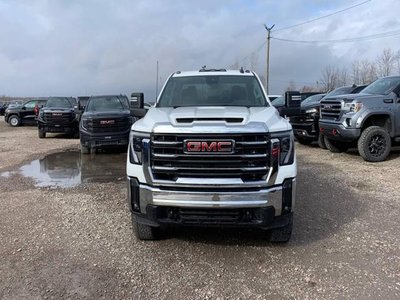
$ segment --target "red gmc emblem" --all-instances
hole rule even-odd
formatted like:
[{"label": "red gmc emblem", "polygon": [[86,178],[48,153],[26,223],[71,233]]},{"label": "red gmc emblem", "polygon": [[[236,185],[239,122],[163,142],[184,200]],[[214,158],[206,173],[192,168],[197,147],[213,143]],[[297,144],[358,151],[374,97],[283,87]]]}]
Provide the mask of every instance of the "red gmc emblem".
[{"label": "red gmc emblem", "polygon": [[232,140],[201,141],[197,140],[197,141],[186,140],[185,142],[184,140],[184,152],[187,153],[203,153],[218,154],[216,153],[222,154],[233,153],[234,151],[234,141]]},{"label": "red gmc emblem", "polygon": [[115,122],[115,120],[100,120],[100,124],[103,125],[108,125],[116,123]]}]

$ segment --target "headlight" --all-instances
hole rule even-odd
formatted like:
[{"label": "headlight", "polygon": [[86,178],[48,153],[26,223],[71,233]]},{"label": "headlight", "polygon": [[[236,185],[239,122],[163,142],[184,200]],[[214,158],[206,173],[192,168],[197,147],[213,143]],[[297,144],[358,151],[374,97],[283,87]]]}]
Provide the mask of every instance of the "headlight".
[{"label": "headlight", "polygon": [[363,108],[363,103],[359,102],[355,103],[347,103],[344,105],[344,109],[348,112],[355,112],[355,113],[359,111]]},{"label": "headlight", "polygon": [[306,110],[306,114],[309,114],[318,113],[318,109],[317,108],[314,108]]},{"label": "headlight", "polygon": [[274,138],[279,140],[279,143],[274,143],[272,146],[272,155],[273,159],[278,159],[279,157],[279,165],[288,165],[293,164],[294,160],[294,139],[293,132],[289,134],[284,136],[276,136],[272,135],[270,139]]},{"label": "headlight", "polygon": [[82,127],[86,130],[88,130],[92,128],[93,126],[93,120],[89,119],[83,119],[81,120],[82,122]]},{"label": "headlight", "polygon": [[[142,164],[142,159],[144,151],[145,149],[146,151],[145,145],[149,145],[148,144],[150,138],[150,135],[146,133],[132,131],[130,134],[129,152],[130,162],[133,164]],[[144,143],[147,142],[146,144]]]}]

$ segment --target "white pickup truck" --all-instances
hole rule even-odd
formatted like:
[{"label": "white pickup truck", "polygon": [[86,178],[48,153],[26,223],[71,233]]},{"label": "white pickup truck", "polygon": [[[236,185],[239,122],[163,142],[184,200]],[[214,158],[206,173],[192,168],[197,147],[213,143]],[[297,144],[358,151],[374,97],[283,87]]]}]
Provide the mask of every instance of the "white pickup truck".
[{"label": "white pickup truck", "polygon": [[[164,229],[171,225],[241,227],[253,227],[268,231],[267,237],[273,242],[288,242],[292,233],[297,168],[292,128],[288,121],[280,117],[278,112],[271,104],[256,73],[242,70],[204,69],[198,71],[176,72],[171,75],[164,86],[154,106],[145,111],[141,94],[135,100],[136,116],[145,116],[132,125],[127,161],[128,200],[137,237],[143,240],[157,239]],[[296,97],[288,93],[288,103]]]}]

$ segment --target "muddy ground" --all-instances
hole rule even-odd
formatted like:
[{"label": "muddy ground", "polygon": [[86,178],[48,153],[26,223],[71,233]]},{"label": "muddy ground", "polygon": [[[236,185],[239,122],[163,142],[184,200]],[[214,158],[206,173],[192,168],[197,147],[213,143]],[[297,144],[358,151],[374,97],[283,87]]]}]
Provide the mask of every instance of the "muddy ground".
[{"label": "muddy ground", "polygon": [[178,230],[169,233],[166,239],[155,242],[142,242],[133,237],[130,216],[126,202],[125,179],[119,179],[102,182],[88,180],[74,187],[36,187],[36,181],[17,172],[21,166],[50,153],[78,149],[79,140],[56,135],[39,141],[35,127],[11,128],[0,119],[0,239],[0,299],[36,299],[45,298],[95,299],[99,298],[136,299],[332,299],[336,298],[365,299],[400,299],[400,152],[396,151],[385,163],[373,164],[364,162],[354,151],[346,154],[333,154],[315,147],[297,146],[299,170],[294,232],[291,240],[286,246],[267,243],[261,233],[232,230]]}]

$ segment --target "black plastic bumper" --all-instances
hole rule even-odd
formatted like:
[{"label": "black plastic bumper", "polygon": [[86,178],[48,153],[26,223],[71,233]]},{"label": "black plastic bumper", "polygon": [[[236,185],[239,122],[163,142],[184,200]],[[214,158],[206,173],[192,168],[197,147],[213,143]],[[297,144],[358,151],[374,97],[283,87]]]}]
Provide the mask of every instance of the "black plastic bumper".
[{"label": "black plastic bumper", "polygon": [[51,124],[43,122],[39,120],[38,121],[38,126],[39,130],[46,132],[53,133],[72,133],[74,134],[79,132],[79,125],[77,121],[75,121],[69,124],[65,125],[66,124],[61,125],[57,124]]},{"label": "black plastic bumper", "polygon": [[325,123],[321,122],[319,123],[320,133],[329,138],[333,140],[349,142],[354,141],[358,139],[361,133],[361,129],[351,128],[347,128],[342,125],[343,124]]},{"label": "black plastic bumper", "polygon": [[93,134],[80,130],[80,140],[82,145],[91,148],[117,147],[127,147],[129,140],[129,130],[125,132],[121,133],[109,133]]}]

